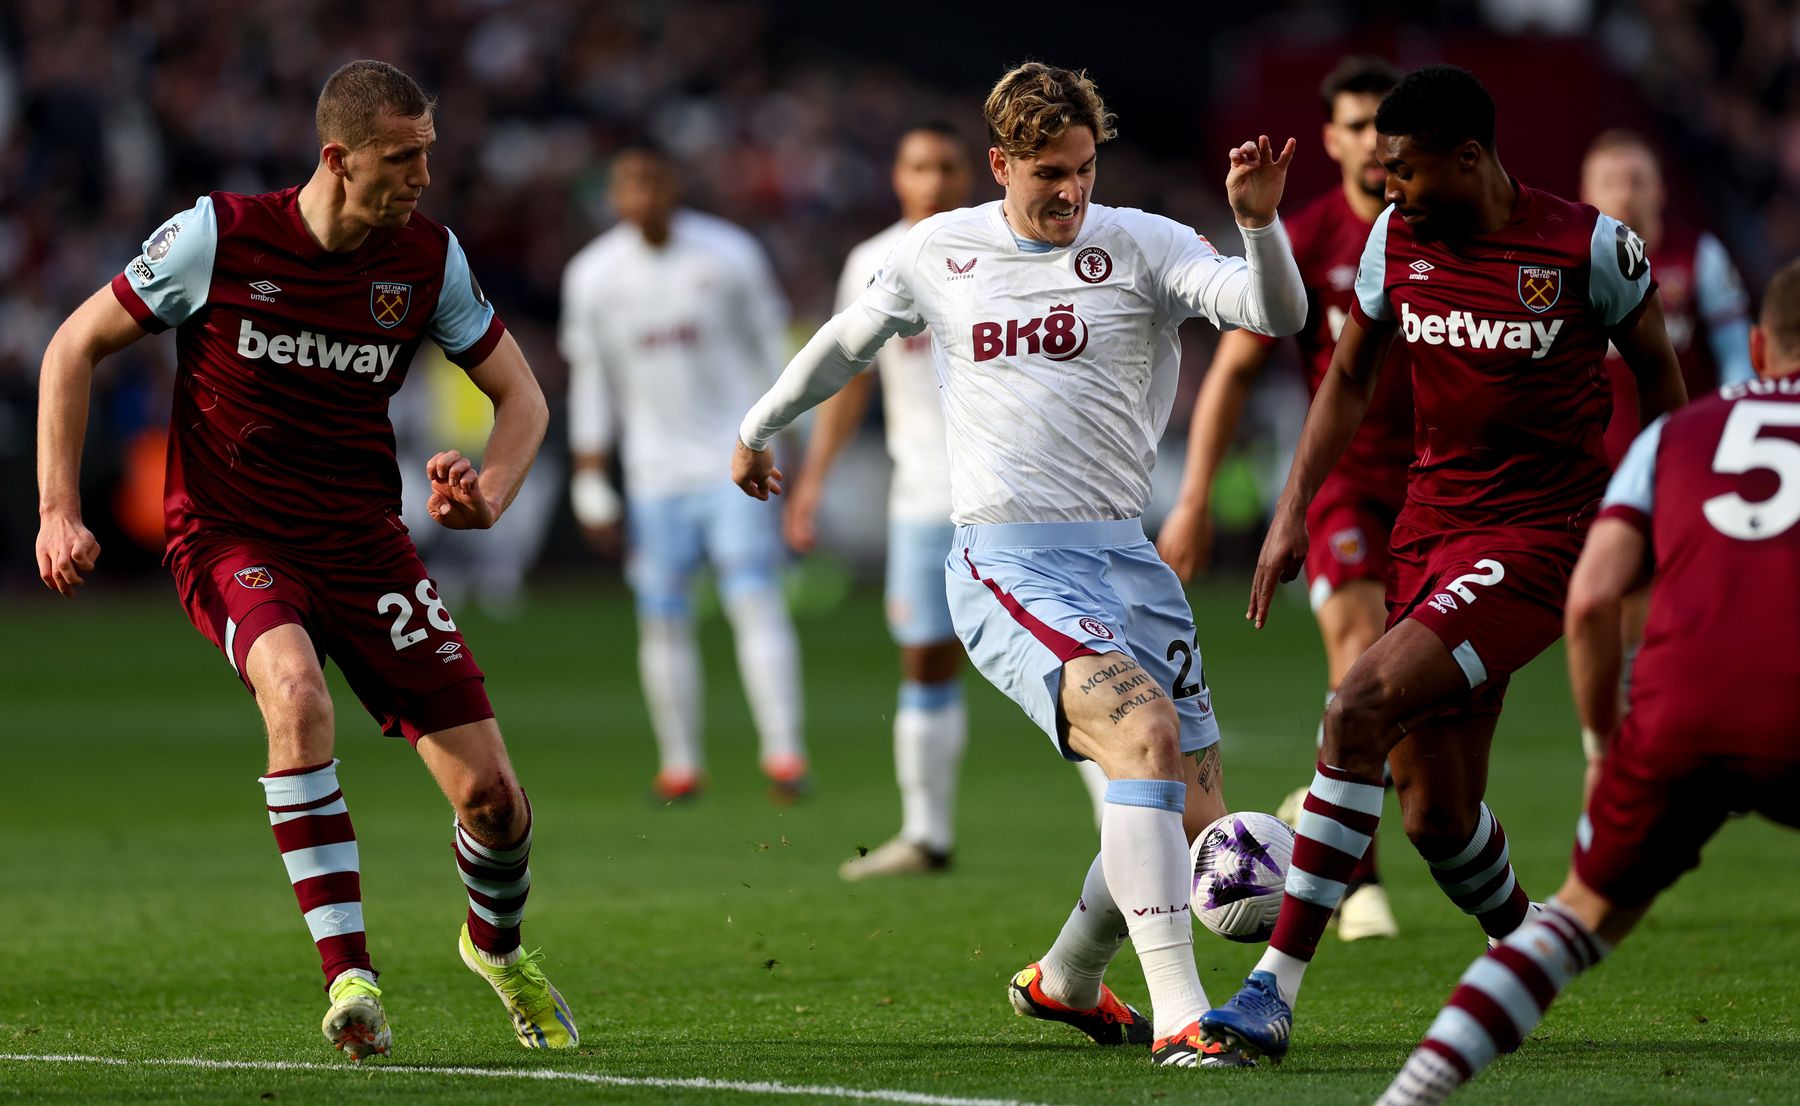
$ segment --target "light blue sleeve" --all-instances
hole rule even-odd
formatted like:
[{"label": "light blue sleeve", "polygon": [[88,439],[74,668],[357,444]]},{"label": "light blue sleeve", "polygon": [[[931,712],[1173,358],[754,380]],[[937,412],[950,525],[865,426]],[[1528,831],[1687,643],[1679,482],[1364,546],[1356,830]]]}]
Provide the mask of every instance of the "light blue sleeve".
[{"label": "light blue sleeve", "polygon": [[1650,288],[1651,276],[1645,243],[1630,227],[1607,215],[1599,214],[1590,242],[1589,302],[1605,328],[1612,329],[1642,303]]},{"label": "light blue sleeve", "polygon": [[1385,276],[1388,230],[1394,208],[1391,204],[1375,220],[1360,258],[1354,288],[1358,304],[1365,315],[1374,320],[1389,322],[1394,316],[1385,291]]},{"label": "light blue sleeve", "polygon": [[170,218],[158,231],[143,243],[143,252],[125,267],[124,275],[131,287],[155,316],[170,327],[178,326],[204,307],[211,283],[218,238],[216,217],[210,196],[201,196],[195,206]]},{"label": "light blue sleeve", "polygon": [[1631,507],[1648,517],[1652,515],[1657,455],[1659,450],[1661,433],[1669,418],[1666,412],[1642,431],[1629,448],[1610,481],[1602,502],[1602,509],[1617,506]]},{"label": "light blue sleeve", "polygon": [[456,236],[446,228],[448,239],[443,284],[436,309],[427,327],[427,335],[452,357],[472,347],[486,335],[495,313],[473,276],[463,250]]},{"label": "light blue sleeve", "polygon": [[1697,312],[1706,327],[1708,340],[1718,371],[1718,385],[1725,386],[1752,379],[1755,374],[1748,356],[1750,326],[1748,295],[1722,244],[1711,234],[1701,233],[1696,247],[1694,276]]}]

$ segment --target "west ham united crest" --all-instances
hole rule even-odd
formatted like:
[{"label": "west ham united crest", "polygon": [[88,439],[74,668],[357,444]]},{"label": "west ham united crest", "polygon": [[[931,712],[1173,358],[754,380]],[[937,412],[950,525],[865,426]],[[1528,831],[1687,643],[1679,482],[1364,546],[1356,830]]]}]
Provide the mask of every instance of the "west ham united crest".
[{"label": "west ham united crest", "polygon": [[370,307],[375,322],[384,328],[390,329],[400,324],[406,316],[409,308],[412,285],[408,283],[371,282]]},{"label": "west ham united crest", "polygon": [[1559,300],[1562,274],[1560,268],[1520,266],[1518,277],[1518,294],[1523,305],[1535,313],[1542,313],[1553,307]]},{"label": "west ham united crest", "polygon": [[238,583],[245,588],[253,590],[262,590],[271,587],[273,583],[272,572],[265,566],[258,565],[238,570],[234,575]]}]

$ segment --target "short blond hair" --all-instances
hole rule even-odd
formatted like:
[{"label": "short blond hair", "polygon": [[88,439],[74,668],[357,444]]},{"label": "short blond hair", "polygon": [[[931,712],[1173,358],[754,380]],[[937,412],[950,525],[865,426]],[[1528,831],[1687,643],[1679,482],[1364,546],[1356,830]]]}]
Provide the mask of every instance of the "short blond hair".
[{"label": "short blond hair", "polygon": [[1800,360],[1800,260],[1791,261],[1778,271],[1768,286],[1758,322],[1774,346],[1776,354],[1785,361]]},{"label": "short blond hair", "polygon": [[992,143],[1012,158],[1032,157],[1072,126],[1087,126],[1098,144],[1116,136],[1115,117],[1108,111],[1094,82],[1083,71],[1075,71],[1038,62],[1027,62],[1010,70],[995,84],[984,105],[984,115]]},{"label": "short blond hair", "polygon": [[317,102],[315,118],[317,136],[320,146],[337,141],[352,150],[359,149],[376,139],[378,118],[386,113],[417,119],[435,111],[436,98],[428,94],[409,76],[395,66],[374,59],[360,59],[343,65],[327,79]]}]

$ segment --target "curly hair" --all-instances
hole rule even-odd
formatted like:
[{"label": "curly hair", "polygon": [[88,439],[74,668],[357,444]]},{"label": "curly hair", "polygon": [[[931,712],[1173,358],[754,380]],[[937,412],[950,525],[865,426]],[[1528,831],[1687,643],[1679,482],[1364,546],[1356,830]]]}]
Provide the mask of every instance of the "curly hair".
[{"label": "curly hair", "polygon": [[1468,71],[1457,66],[1442,64],[1428,66],[1409,73],[1386,96],[1376,112],[1376,128],[1383,135],[1410,137],[1420,148],[1438,152],[1447,151],[1470,139],[1490,150],[1494,148],[1495,104],[1485,87]]},{"label": "curly hair", "polygon": [[1012,158],[1032,157],[1072,126],[1087,126],[1098,144],[1116,136],[1115,117],[1108,111],[1094,82],[1083,71],[1075,71],[1038,62],[1027,62],[1008,71],[995,85],[984,103],[984,115],[992,143]]},{"label": "curly hair", "polygon": [[419,118],[435,110],[437,99],[427,94],[409,75],[387,63],[370,59],[361,59],[344,64],[328,78],[321,91],[316,107],[315,124],[320,146],[337,141],[354,151],[376,139],[376,119],[385,112],[411,118]]}]

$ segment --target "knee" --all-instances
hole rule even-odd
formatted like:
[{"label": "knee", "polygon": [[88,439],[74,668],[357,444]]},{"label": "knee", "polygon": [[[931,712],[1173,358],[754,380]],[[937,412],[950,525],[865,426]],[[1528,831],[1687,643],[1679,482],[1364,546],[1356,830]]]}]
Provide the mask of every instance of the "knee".
[{"label": "knee", "polygon": [[485,780],[467,779],[454,787],[449,797],[456,811],[458,821],[469,834],[485,845],[502,848],[512,845],[523,832],[526,820],[523,794],[509,773]]},{"label": "knee", "polygon": [[273,743],[303,741],[308,737],[329,734],[333,719],[332,703],[322,673],[315,667],[285,667],[257,684],[257,697]]},{"label": "knee", "polygon": [[1132,716],[1133,725],[1123,728],[1107,743],[1110,756],[1102,764],[1112,778],[1139,778],[1173,780],[1182,780],[1179,715],[1167,700],[1159,700],[1145,706]]},{"label": "knee", "polygon": [[1324,723],[1327,744],[1349,755],[1372,757],[1377,763],[1385,757],[1395,726],[1396,697],[1386,683],[1378,678],[1366,679],[1353,678],[1345,681],[1326,708]]}]

